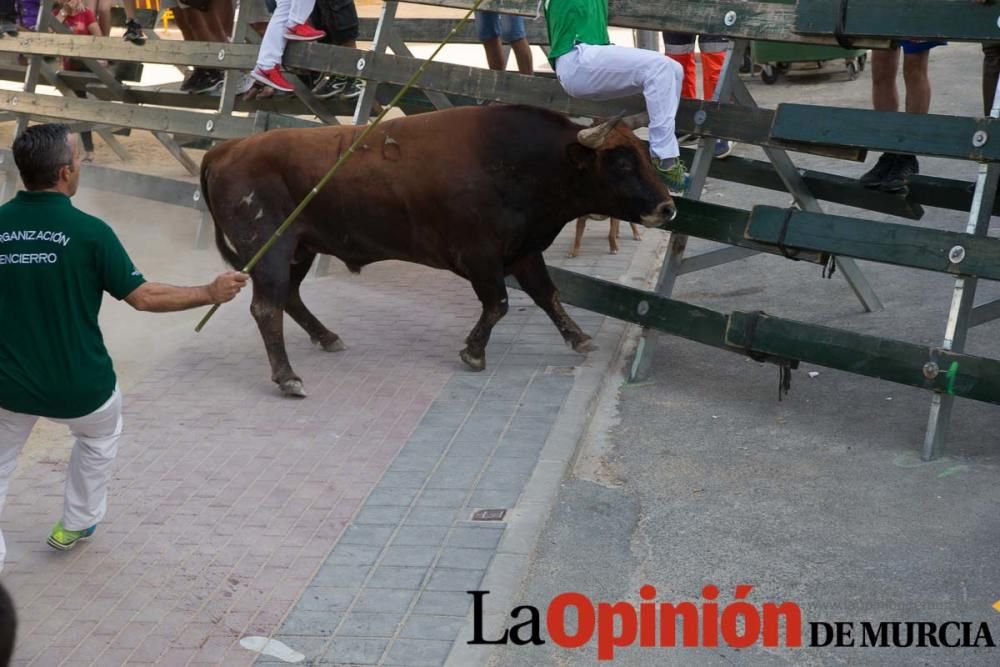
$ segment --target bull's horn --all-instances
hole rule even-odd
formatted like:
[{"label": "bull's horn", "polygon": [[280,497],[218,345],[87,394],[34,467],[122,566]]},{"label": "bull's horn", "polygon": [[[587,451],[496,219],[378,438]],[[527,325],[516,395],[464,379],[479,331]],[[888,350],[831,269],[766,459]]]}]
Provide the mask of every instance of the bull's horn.
[{"label": "bull's horn", "polygon": [[578,132],[578,141],[589,148],[596,149],[600,147],[609,133],[623,117],[625,113],[620,113],[611,119],[594,127],[583,129]]},{"label": "bull's horn", "polygon": [[622,119],[623,124],[633,130],[642,127],[647,127],[649,124],[649,117],[648,112],[643,112],[627,116]]}]

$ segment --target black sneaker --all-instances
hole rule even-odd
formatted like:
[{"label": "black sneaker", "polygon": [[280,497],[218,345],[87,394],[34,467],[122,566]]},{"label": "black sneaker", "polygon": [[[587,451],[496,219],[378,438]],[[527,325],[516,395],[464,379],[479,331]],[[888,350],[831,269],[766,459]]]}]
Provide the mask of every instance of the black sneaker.
[{"label": "black sneaker", "polygon": [[351,99],[359,97],[365,89],[365,81],[359,78],[355,78],[347,84],[342,93],[342,97],[346,99]]},{"label": "black sneaker", "polygon": [[129,19],[126,24],[126,28],[123,37],[124,40],[140,45],[145,44],[147,38],[145,36],[141,26],[135,19]]},{"label": "black sneaker", "polygon": [[892,167],[883,180],[880,189],[885,192],[892,193],[904,192],[908,189],[909,177],[919,173],[919,165],[916,157],[911,155],[896,155]]},{"label": "black sneaker", "polygon": [[897,154],[887,152],[881,156],[873,168],[860,177],[859,181],[861,185],[867,188],[880,188],[887,175],[888,175],[894,164]]},{"label": "black sneaker", "polygon": [[17,24],[13,21],[4,19],[6,20],[0,20],[0,32],[8,36],[15,37],[18,35],[18,29]]},{"label": "black sneaker", "polygon": [[182,89],[191,94],[203,94],[211,92],[221,87],[224,80],[224,76],[219,70],[196,69],[185,83],[188,85],[186,89],[182,83]]},{"label": "black sneaker", "polygon": [[334,75],[325,78],[318,83],[312,90],[313,94],[320,99],[327,99],[338,95],[342,93],[350,80],[347,76]]}]

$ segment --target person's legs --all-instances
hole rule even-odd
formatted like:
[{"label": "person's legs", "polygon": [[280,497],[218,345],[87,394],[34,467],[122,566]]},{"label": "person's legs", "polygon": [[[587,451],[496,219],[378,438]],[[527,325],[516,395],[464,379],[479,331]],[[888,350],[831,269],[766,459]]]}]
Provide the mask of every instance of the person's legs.
[{"label": "person's legs", "polygon": [[649,132],[651,151],[658,158],[675,158],[680,154],[674,131],[675,117],[678,109],[684,72],[678,63],[653,51],[609,45],[605,46],[579,45],[572,51],[557,60],[557,77],[568,95],[585,99],[602,100],[614,99],[642,92],[645,98],[650,121]]},{"label": "person's legs", "polygon": [[278,0],[277,5],[265,31],[258,54],[257,67],[262,70],[269,70],[280,64],[286,43],[285,30],[289,19],[292,0]]},{"label": "person's legs", "polygon": [[893,50],[873,50],[871,61],[872,83],[872,100],[874,111],[899,111],[899,99],[896,84],[896,79],[899,66],[899,49]]},{"label": "person's legs", "polygon": [[504,70],[501,36],[501,15],[495,12],[476,11],[475,16],[478,38],[483,46],[489,69],[494,70]]},{"label": "person's legs", "polygon": [[76,419],[56,420],[68,425],[75,440],[67,472],[62,527],[69,531],[82,531],[94,526],[102,520],[106,512],[108,487],[112,474],[112,469],[123,427],[121,393],[116,389],[106,403],[92,413]]},{"label": "person's legs", "polygon": [[903,74],[906,94],[905,107],[906,112],[924,114],[929,112],[931,99],[931,88],[928,76],[929,56],[930,50],[917,53],[904,53],[903,60]]},{"label": "person's legs", "polygon": [[990,116],[997,87],[998,77],[1000,77],[1000,43],[987,43],[982,46],[984,57],[982,75],[982,88],[984,116]]},{"label": "person's legs", "polygon": [[681,93],[682,97],[693,99],[697,98],[697,71],[695,53],[695,47],[696,35],[691,33],[685,33],[662,31],[665,47],[665,54],[682,66],[684,75]]},{"label": "person's legs", "polygon": [[102,35],[107,37],[110,33],[110,24],[111,0],[85,0],[85,4],[87,8],[94,12]]},{"label": "person's legs", "polygon": [[[17,458],[33,427],[38,418],[34,416],[11,412],[0,408],[0,512],[2,512],[9,486],[10,479],[16,467]],[[0,531],[0,571],[2,569],[6,553],[6,544]]]},{"label": "person's legs", "polygon": [[533,75],[533,60],[530,46],[526,38],[526,31],[523,17],[510,15],[503,15],[501,19],[502,33],[503,40],[510,45],[515,57],[518,67],[518,71],[522,74]]}]

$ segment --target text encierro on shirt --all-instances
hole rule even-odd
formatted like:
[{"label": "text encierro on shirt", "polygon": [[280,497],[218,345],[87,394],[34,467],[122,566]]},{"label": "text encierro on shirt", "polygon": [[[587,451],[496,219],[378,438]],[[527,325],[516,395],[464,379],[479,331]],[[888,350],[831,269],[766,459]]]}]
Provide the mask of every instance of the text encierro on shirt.
[{"label": "text encierro on shirt", "polygon": [[71,239],[62,232],[58,231],[19,230],[17,231],[0,233],[0,243],[19,241],[48,241],[59,244],[63,246],[67,246]]}]

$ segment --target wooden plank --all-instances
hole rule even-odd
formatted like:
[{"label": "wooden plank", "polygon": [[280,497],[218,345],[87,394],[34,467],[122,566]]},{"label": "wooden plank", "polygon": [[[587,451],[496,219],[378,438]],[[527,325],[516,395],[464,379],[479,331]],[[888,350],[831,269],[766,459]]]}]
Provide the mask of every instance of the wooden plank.
[{"label": "wooden plank", "polygon": [[[905,218],[919,220],[923,215],[923,208],[913,199],[862,187],[857,179],[805,169],[799,170],[809,190],[818,199]],[[713,178],[785,193],[786,187],[770,162],[732,156],[723,160],[713,160],[709,174]],[[681,148],[681,157],[690,165],[693,158],[693,149]]]},{"label": "wooden plank", "polygon": [[[557,287],[561,301],[566,304],[583,308],[629,322],[650,327],[721,349],[726,349],[724,338],[727,317],[709,309],[663,297],[649,292],[555,267],[549,266],[548,271]],[[518,287],[516,280],[512,276],[506,281],[511,286]]]},{"label": "wooden plank", "polygon": [[[393,26],[397,34],[404,42],[417,43],[440,43],[455,25],[457,19],[403,19],[396,17]],[[525,22],[526,39],[534,46],[544,46],[548,44],[548,35],[544,18],[537,21],[531,20]],[[450,43],[463,44],[480,44],[475,23],[471,21],[465,24],[452,38]],[[359,28],[359,41],[373,41],[378,20],[374,18],[361,18]]]},{"label": "wooden plank", "polygon": [[[750,221],[749,212],[742,210],[696,200],[677,198],[675,202],[678,209],[678,215],[674,221],[664,224],[660,228],[668,231],[771,254],[780,254],[779,250],[771,243],[762,243],[745,237],[745,230]],[[827,261],[824,253],[800,253],[800,260],[819,264],[823,264]]]},{"label": "wooden plank", "polygon": [[[795,7],[787,2],[740,0],[609,0],[609,24],[613,26],[646,30],[663,30],[707,34],[721,34],[736,38],[805,43],[836,44],[831,36],[817,35],[808,36],[795,34]],[[536,16],[537,0],[487,0],[479,9],[532,17]],[[411,0],[417,4],[466,9],[472,8],[476,0]],[[859,45],[868,48],[887,48],[887,40],[862,39],[858,41]],[[726,23],[726,15],[735,11],[735,20],[731,26]]]},{"label": "wooden plank", "polygon": [[[80,186],[85,189],[93,189],[204,211],[204,205],[200,196],[198,183],[144,174],[129,170],[112,168],[91,164],[84,164],[82,169]],[[0,164],[13,164],[13,153],[8,149],[0,149]]]},{"label": "wooden plank", "polygon": [[[730,315],[726,343],[740,349],[751,343],[753,351],[784,356],[818,365],[925,389],[946,392],[951,384],[955,396],[993,403],[1000,403],[1000,361],[950,352],[935,348],[763,315],[758,318],[753,329],[752,340],[748,341],[749,326],[754,314],[735,312]],[[933,360],[941,371],[931,379],[925,377],[921,368]],[[947,374],[953,362],[957,365],[954,381],[950,384]]]},{"label": "wooden plank", "polygon": [[[110,126],[176,133],[183,135],[224,139],[244,137],[251,133],[253,126],[253,118],[235,117],[220,119],[204,113],[146,107],[126,104],[70,98],[13,91],[0,91],[0,110],[35,116],[68,121],[81,121]],[[210,120],[212,129],[207,129]]]},{"label": "wooden plank", "polygon": [[[832,215],[793,211],[788,221],[783,244],[789,247],[820,251],[883,263],[1000,281],[1000,239],[955,232]],[[752,211],[746,233],[747,239],[770,244],[778,243],[788,209],[757,205]],[[957,264],[950,262],[949,251],[957,246],[964,248],[964,259]]]},{"label": "wooden plank", "polygon": [[[846,7],[845,35],[862,38],[916,39],[983,42],[1000,40],[1000,30],[996,6],[977,4],[971,0],[851,0]],[[800,33],[832,35],[840,15],[841,0],[799,0],[794,30]]]},{"label": "wooden plank", "polygon": [[[994,119],[865,110],[794,104],[780,104],[775,113],[771,136],[776,139],[807,143],[832,144],[848,147],[865,147],[874,150],[937,156],[976,161],[997,161],[1000,157],[1000,120]],[[973,137],[977,131],[985,131],[990,139],[981,147],[973,146]]]}]

